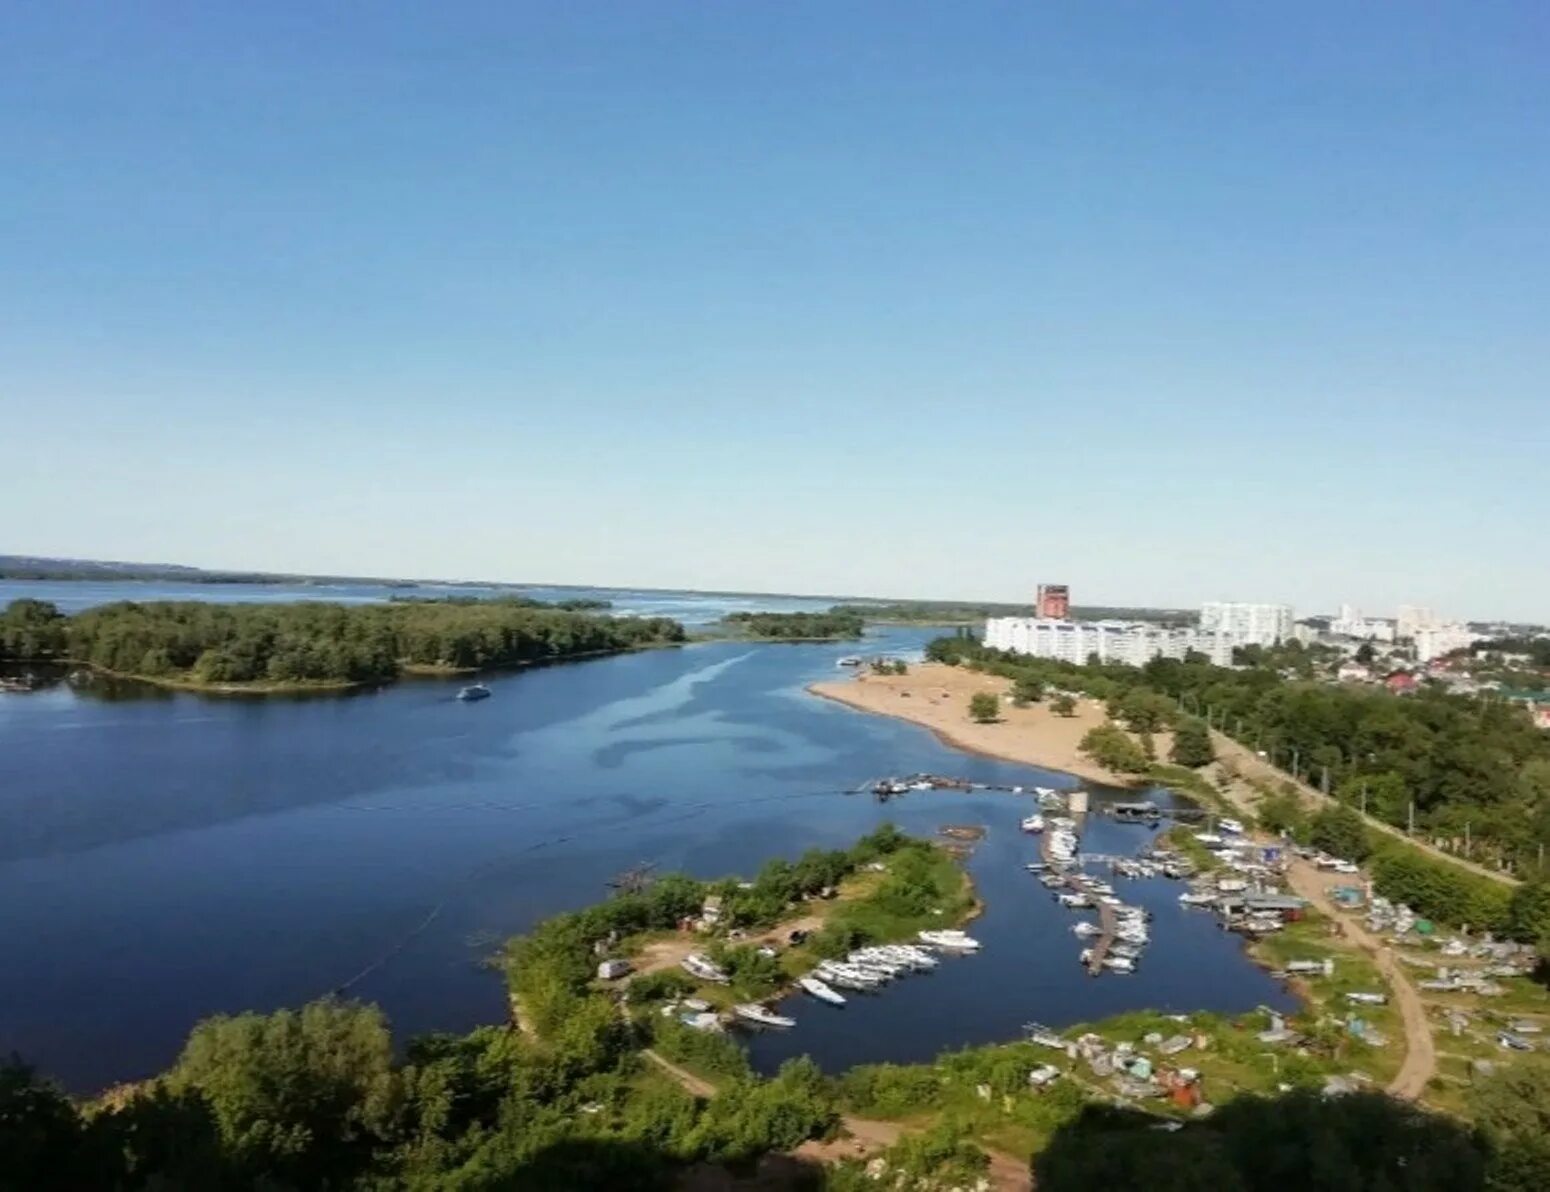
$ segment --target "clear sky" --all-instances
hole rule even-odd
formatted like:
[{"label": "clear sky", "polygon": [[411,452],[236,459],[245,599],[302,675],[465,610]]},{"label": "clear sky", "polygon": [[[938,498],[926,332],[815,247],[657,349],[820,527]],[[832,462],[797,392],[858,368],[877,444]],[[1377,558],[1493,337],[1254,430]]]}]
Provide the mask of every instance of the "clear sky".
[{"label": "clear sky", "polygon": [[1071,583],[1076,601],[1181,605],[1214,598],[1284,599],[1309,612],[1350,600],[1377,614],[1405,601],[1460,615],[1550,618],[1550,5],[1493,3],[809,3],[56,3],[6,5],[0,70],[0,551],[290,570],[945,597],[1024,598],[1039,579]]}]

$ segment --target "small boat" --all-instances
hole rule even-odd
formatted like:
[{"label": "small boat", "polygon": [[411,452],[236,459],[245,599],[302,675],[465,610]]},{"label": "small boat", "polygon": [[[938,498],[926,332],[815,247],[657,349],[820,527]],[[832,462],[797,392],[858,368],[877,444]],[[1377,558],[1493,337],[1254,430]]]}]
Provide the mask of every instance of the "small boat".
[{"label": "small boat", "polygon": [[1024,832],[1037,834],[1043,832],[1045,827],[1045,822],[1042,816],[1036,814],[1031,816],[1026,817],[1021,820],[1021,828]]},{"label": "small boat", "polygon": [[1039,879],[1042,885],[1049,889],[1057,889],[1062,888],[1067,884],[1065,878],[1057,874],[1046,874]]},{"label": "small boat", "polygon": [[1128,973],[1134,971],[1135,965],[1133,960],[1123,956],[1111,954],[1104,958],[1102,963],[1103,967],[1116,972]]},{"label": "small boat", "polygon": [[699,953],[694,953],[685,957],[680,963],[683,969],[698,979],[720,984],[730,984],[730,978],[721,968]]},{"label": "small boat", "polygon": [[1083,921],[1073,925],[1072,930],[1074,934],[1084,937],[1098,935],[1102,933],[1102,929],[1097,925],[1087,921]]},{"label": "small boat", "polygon": [[1032,788],[1034,794],[1042,799],[1058,797],[1058,793],[1052,788],[1040,786],[1036,786]]},{"label": "small boat", "polygon": [[795,1020],[775,1013],[764,1006],[756,1003],[743,1003],[733,1006],[733,1012],[738,1018],[757,1025],[781,1028],[788,1028],[795,1026]]},{"label": "small boat", "polygon": [[1046,871],[1048,867],[1044,862],[1028,862],[1024,867],[1026,871],[1037,874]]},{"label": "small boat", "polygon": [[840,667],[861,667],[863,659],[859,656],[851,655],[843,657],[838,660],[836,665]]},{"label": "small boat", "polygon": [[458,693],[456,699],[465,702],[472,702],[482,700],[490,697],[492,693],[488,687],[482,684],[476,683],[462,688]]},{"label": "small boat", "polygon": [[980,942],[956,929],[947,929],[943,930],[923,930],[918,933],[918,937],[922,942],[946,949],[972,951],[981,948]]},{"label": "small boat", "polygon": [[1193,892],[1186,892],[1179,895],[1178,901],[1185,906],[1204,907],[1212,905],[1215,900],[1213,896],[1209,894]]},{"label": "small boat", "polygon": [[846,1005],[846,998],[834,989],[819,977],[809,975],[799,978],[798,983],[803,990],[818,999],[834,1005]]},{"label": "small boat", "polygon": [[855,991],[870,991],[876,989],[881,982],[878,978],[846,965],[823,961],[814,971],[823,980],[831,985]]}]

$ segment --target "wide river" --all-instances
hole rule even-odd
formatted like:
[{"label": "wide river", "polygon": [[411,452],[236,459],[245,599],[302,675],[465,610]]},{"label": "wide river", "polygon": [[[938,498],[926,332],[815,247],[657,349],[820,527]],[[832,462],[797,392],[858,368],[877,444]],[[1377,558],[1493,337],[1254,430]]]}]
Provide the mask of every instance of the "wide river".
[{"label": "wide river", "polygon": [[[609,879],[642,862],[707,876],[751,872],[768,858],[846,844],[885,819],[928,836],[947,823],[983,823],[990,831],[969,864],[989,909],[973,928],[985,951],[836,1010],[811,1002],[789,1002],[799,1026],[752,1039],[759,1067],[807,1051],[832,1071],[863,1060],[923,1061],[948,1047],[1013,1038],[1029,1019],[1057,1026],[1139,1007],[1239,1011],[1290,1000],[1209,917],[1180,909],[1175,882],[1125,882],[1118,892],[1156,910],[1152,941],[1137,975],[1087,978],[1077,966],[1073,921],[1021,867],[1036,851],[1016,827],[1029,802],[1009,794],[915,793],[885,805],[845,792],[878,775],[930,770],[997,784],[1073,786],[1066,776],[962,754],[915,726],[846,709],[804,692],[855,646],[711,643],[492,676],[493,699],[462,705],[452,683],[414,680],[366,694],[304,699],[211,698],[128,685],[57,686],[0,701],[0,1053],[15,1050],[77,1091],[144,1076],[169,1064],[194,1021],[213,1012],[291,1006],[336,990],[383,1005],[400,1037],[503,1020],[501,979],[480,964],[501,939],[546,915],[607,897]],[[0,602],[32,594],[78,608],[96,599],[225,598],[206,586],[0,583]],[[606,592],[621,611],[662,612],[701,624],[730,607],[813,607],[803,601]],[[1085,850],[1133,853],[1148,831],[1091,816]],[[919,651],[931,631],[873,630],[866,652]],[[240,585],[243,598],[294,598],[298,592]],[[381,598],[360,588],[332,598]]]}]

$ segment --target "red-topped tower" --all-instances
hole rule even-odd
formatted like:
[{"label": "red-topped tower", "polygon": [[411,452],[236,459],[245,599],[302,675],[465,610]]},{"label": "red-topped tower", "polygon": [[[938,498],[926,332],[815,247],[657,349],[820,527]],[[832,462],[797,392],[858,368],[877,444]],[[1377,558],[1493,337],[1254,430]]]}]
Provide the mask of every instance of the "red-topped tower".
[{"label": "red-topped tower", "polygon": [[1039,584],[1037,590],[1035,610],[1037,618],[1063,620],[1069,616],[1069,589],[1067,585]]}]

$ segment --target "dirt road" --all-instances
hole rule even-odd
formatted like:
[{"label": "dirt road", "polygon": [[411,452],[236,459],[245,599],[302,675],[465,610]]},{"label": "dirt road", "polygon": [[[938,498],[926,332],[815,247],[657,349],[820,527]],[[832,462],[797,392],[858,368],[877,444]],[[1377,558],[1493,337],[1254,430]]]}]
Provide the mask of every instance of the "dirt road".
[{"label": "dirt road", "polygon": [[[897,1123],[846,1116],[840,1119],[847,1137],[825,1142],[810,1141],[803,1144],[795,1151],[798,1156],[819,1162],[831,1163],[848,1158],[860,1158],[893,1145],[906,1130]],[[1029,1162],[986,1147],[990,1162],[989,1178],[994,1192],[1031,1192],[1032,1182]],[[715,1095],[716,1087],[650,1049],[643,1054],[694,1096],[709,1097]]]},{"label": "dirt road", "polygon": [[[1328,892],[1329,885],[1348,880],[1319,870],[1306,861],[1294,858],[1286,876],[1293,890],[1336,923],[1345,937],[1371,958],[1391,989],[1403,1023],[1406,1054],[1400,1070],[1387,1088],[1392,1095],[1417,1100],[1436,1071],[1435,1046],[1420,995],[1388,946],[1336,906]],[[1213,733],[1219,756],[1228,756],[1238,763],[1238,773],[1260,777],[1256,770],[1268,771],[1268,777],[1280,775],[1258,757],[1221,734]],[[1246,814],[1253,815],[1253,801],[1241,783],[1233,782],[1223,792],[1229,801]],[[1320,799],[1324,796],[1305,788]]]},{"label": "dirt road", "polygon": [[[1327,804],[1335,801],[1307,783],[1296,781],[1252,750],[1218,731],[1213,730],[1211,734],[1218,758],[1228,760],[1238,773],[1275,787],[1284,782],[1292,784],[1306,801],[1316,804]],[[1428,843],[1411,837],[1398,828],[1369,816],[1364,818],[1368,826],[1387,835],[1404,841],[1409,845],[1436,858],[1507,886],[1521,885],[1520,879],[1449,853]]]},{"label": "dirt road", "polygon": [[1340,912],[1328,894],[1328,884],[1339,879],[1337,875],[1323,874],[1305,861],[1295,860],[1287,873],[1293,889],[1336,923],[1346,938],[1371,957],[1392,991],[1402,1019],[1407,1053],[1399,1071],[1386,1090],[1396,1096],[1414,1100],[1420,1097],[1436,1071],[1435,1046],[1420,995],[1388,946],[1357,921]]}]

